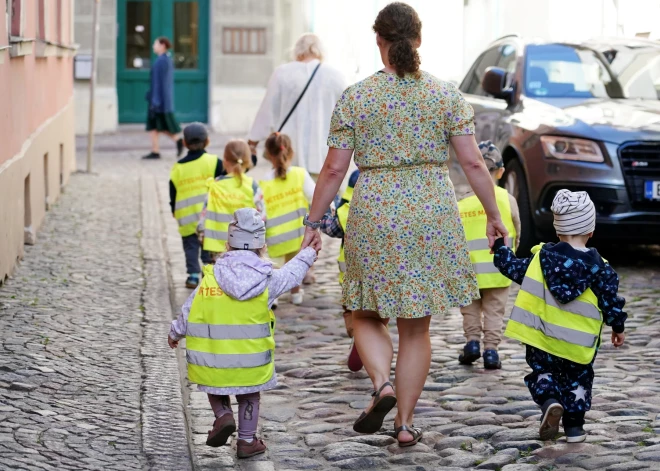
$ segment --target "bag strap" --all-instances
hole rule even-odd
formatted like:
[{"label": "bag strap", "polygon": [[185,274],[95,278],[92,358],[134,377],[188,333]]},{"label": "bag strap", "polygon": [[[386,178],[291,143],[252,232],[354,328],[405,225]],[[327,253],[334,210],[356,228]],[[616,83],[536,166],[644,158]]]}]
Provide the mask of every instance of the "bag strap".
[{"label": "bag strap", "polygon": [[314,70],[310,77],[308,81],[298,98],[280,126],[277,132],[280,132],[286,124],[293,113],[306,92],[309,86],[317,72],[320,67],[321,63],[319,63]]}]

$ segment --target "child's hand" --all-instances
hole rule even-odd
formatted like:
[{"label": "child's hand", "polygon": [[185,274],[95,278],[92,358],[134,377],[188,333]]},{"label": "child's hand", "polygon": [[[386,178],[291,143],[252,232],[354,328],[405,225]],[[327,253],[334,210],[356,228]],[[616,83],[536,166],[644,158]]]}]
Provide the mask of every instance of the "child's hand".
[{"label": "child's hand", "polygon": [[168,345],[173,349],[177,348],[178,346],[179,341],[175,340],[168,336]]},{"label": "child's hand", "polygon": [[624,343],[625,337],[625,333],[620,333],[612,332],[611,340],[613,345],[616,347],[621,347]]}]

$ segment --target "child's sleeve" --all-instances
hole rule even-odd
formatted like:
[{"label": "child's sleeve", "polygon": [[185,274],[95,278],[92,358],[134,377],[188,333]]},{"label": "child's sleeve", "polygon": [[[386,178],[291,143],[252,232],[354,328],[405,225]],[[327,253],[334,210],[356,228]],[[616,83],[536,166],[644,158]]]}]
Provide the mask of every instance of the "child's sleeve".
[{"label": "child's sleeve", "polygon": [[175,186],[171,179],[169,183],[170,205],[172,214],[174,214],[175,210],[176,195],[177,191]]},{"label": "child's sleeve", "polygon": [[304,277],[317,258],[317,252],[309,246],[298,253],[292,260],[287,263],[280,269],[274,270],[269,281],[269,304],[286,292],[300,285]]},{"label": "child's sleeve", "polygon": [[339,220],[339,217],[329,209],[323,216],[320,221],[321,224],[320,229],[321,232],[333,238],[344,238],[344,231]]},{"label": "child's sleeve", "polygon": [[263,191],[259,185],[254,181],[253,191],[254,195],[253,201],[256,209],[260,214],[264,223],[266,220],[266,211],[265,202],[264,198]]},{"label": "child's sleeve", "polygon": [[182,307],[181,311],[176,319],[172,321],[169,336],[173,340],[177,341],[185,337],[187,328],[187,322],[188,318],[194,298],[198,290],[198,287],[191,294],[186,301]]},{"label": "child's sleeve", "polygon": [[612,327],[613,332],[622,333],[625,329],[625,322],[627,319],[627,314],[623,309],[625,302],[625,298],[618,296],[618,291],[619,279],[617,273],[613,270],[609,264],[605,264],[605,267],[596,281],[590,286],[597,298],[599,307],[603,314],[603,318],[606,325]]},{"label": "child's sleeve", "polygon": [[493,247],[494,253],[494,264],[504,276],[505,276],[518,284],[522,284],[526,272],[531,262],[532,258],[517,258],[512,250],[508,247],[504,245],[504,239],[502,238],[496,240]]},{"label": "child's sleeve", "polygon": [[303,183],[303,192],[310,206],[312,202],[316,184],[310,174],[306,170],[305,175],[305,179]]}]

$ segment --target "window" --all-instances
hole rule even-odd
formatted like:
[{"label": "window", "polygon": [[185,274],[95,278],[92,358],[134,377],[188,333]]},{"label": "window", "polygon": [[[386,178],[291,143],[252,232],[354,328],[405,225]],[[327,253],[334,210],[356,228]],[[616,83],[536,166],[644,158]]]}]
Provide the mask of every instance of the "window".
[{"label": "window", "polygon": [[23,0],[8,0],[9,23],[10,27],[10,35],[16,37],[21,37],[23,30],[23,17],[22,12],[23,8]]},{"label": "window", "polygon": [[41,40],[46,40],[48,36],[47,33],[47,14],[46,10],[47,6],[46,4],[46,0],[38,0],[37,9],[37,38]]},{"label": "window", "polygon": [[227,27],[223,29],[223,53],[228,54],[266,54],[266,32],[265,28],[229,28]]},{"label": "window", "polygon": [[62,44],[62,0],[57,0],[56,3],[56,39],[57,43]]},{"label": "window", "polygon": [[465,93],[483,96],[488,95],[482,88],[482,80],[486,69],[490,67],[500,67],[511,73],[515,72],[517,55],[515,47],[509,44],[505,44],[490,49],[483,53],[475,63],[464,81],[461,85],[461,90]]}]

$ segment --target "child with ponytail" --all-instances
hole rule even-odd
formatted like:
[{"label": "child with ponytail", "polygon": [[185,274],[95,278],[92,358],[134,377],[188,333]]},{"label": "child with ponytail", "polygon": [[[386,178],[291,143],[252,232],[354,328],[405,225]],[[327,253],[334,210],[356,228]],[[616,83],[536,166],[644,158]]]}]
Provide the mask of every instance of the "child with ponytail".
[{"label": "child with ponytail", "polygon": [[229,224],[235,211],[241,208],[254,208],[263,216],[265,212],[263,193],[255,180],[244,173],[251,168],[253,159],[247,142],[239,139],[235,139],[228,142],[224,149],[223,166],[227,174],[208,181],[208,191],[202,215],[198,225],[198,233],[203,242],[203,249],[211,253],[214,260],[222,253],[226,251],[227,235]]},{"label": "child with ponytail", "polygon": [[[303,219],[310,206],[315,188],[315,184],[309,173],[303,168],[290,165],[294,156],[291,140],[287,135],[276,132],[270,135],[265,142],[265,157],[272,165],[272,170],[258,183],[262,190],[266,207],[266,239],[269,256],[273,258],[284,257],[286,262],[292,259],[299,251],[302,241],[304,232]],[[297,287],[291,290],[293,304],[300,305],[303,300],[303,291]],[[311,270],[305,278],[304,283],[309,284],[314,282]]]}]

